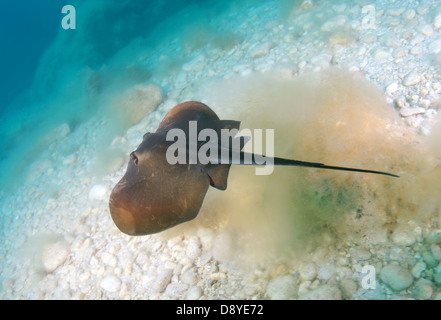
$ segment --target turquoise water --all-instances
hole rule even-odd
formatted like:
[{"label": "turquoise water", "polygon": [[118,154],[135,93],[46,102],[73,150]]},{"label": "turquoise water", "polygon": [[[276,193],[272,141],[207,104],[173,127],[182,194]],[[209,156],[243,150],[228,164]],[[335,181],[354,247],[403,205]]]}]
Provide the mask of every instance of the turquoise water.
[{"label": "turquoise water", "polygon": [[[0,298],[71,298],[90,299],[141,298],[146,299],[196,297],[213,298],[299,298],[301,290],[290,296],[269,285],[274,277],[286,271],[289,282],[302,270],[291,258],[292,267],[262,268],[253,276],[249,286],[243,286],[241,274],[224,262],[236,254],[213,253],[205,247],[207,241],[237,245],[220,226],[201,228],[180,238],[173,235],[133,238],[122,236],[113,225],[108,212],[108,198],[111,189],[124,173],[129,154],[139,143],[144,132],[154,130],[166,112],[177,103],[192,99],[212,103],[217,113],[236,114],[230,110],[270,104],[266,111],[276,116],[279,110],[271,105],[271,101],[298,101],[290,92],[295,92],[306,107],[322,97],[311,93],[306,81],[304,93],[290,89],[291,80],[307,75],[320,75],[329,69],[341,68],[370,82],[383,97],[384,105],[398,117],[383,127],[388,130],[402,124],[409,128],[404,137],[428,134],[431,120],[435,119],[441,107],[441,2],[437,0],[390,1],[240,0],[90,0],[34,2],[22,0],[2,3],[0,10],[1,67],[0,126]],[[361,220],[372,232],[381,231],[373,237],[367,254],[362,247],[366,238],[347,241],[351,247],[338,248],[340,256],[320,261],[321,252],[310,253],[318,267],[303,285],[307,293],[312,280],[321,278],[315,285],[327,283],[327,265],[340,269],[339,261],[349,261],[339,275],[361,267],[354,255],[375,257],[374,265],[387,265],[391,259],[411,270],[426,252],[433,250],[435,262],[427,264],[427,278],[439,287],[441,277],[435,279],[441,258],[436,231],[441,223],[436,213],[439,195],[437,181],[433,182],[430,192],[413,206],[435,214],[425,221],[402,222],[406,228],[415,228],[388,239],[391,211],[401,209],[402,199],[414,199],[408,188],[401,198],[379,214],[378,221],[370,211]],[[154,292],[151,282],[170,268],[186,270],[196,265],[200,282],[185,280],[185,286]],[[343,297],[391,298],[392,292],[382,284],[377,291],[363,291],[357,283],[349,295],[340,284],[335,297]],[[44,248],[53,243],[60,244],[62,260],[53,270],[45,265]],[[64,29],[62,7],[69,4],[75,7],[75,29]],[[213,282],[210,269],[215,271],[220,290],[205,287],[199,295],[189,287]],[[297,196],[292,199],[319,199],[320,185],[309,188],[316,196]],[[279,192],[287,204],[294,202],[286,192]],[[429,234],[437,239],[430,243],[421,239]],[[428,297],[422,283],[418,297]],[[237,201],[238,208],[250,208],[250,204]],[[363,213],[360,205],[357,209],[357,224]],[[187,250],[186,245],[196,242],[196,250]],[[247,223],[232,219],[241,228]],[[304,215],[305,225],[315,227]],[[327,84],[328,93],[338,87]],[[418,244],[429,246],[425,250],[416,248]],[[432,298],[441,294],[433,288]],[[126,291],[112,291],[115,286]],[[329,193],[329,199],[339,192]],[[174,275],[172,282],[182,275]],[[250,203],[261,201],[251,198]],[[349,280],[356,282],[358,275]]]}]

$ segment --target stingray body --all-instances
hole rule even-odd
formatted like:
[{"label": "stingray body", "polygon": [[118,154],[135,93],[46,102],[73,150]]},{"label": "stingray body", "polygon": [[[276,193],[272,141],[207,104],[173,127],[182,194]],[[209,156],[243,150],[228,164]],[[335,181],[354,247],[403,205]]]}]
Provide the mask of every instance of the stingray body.
[{"label": "stingray body", "polygon": [[[187,137],[191,136],[189,122],[197,123],[197,132],[207,129],[214,130],[220,137],[222,129],[239,129],[240,121],[220,120],[214,111],[204,104],[199,102],[191,101],[182,103],[174,107],[166,116],[160,124],[156,132],[145,134],[142,142],[135,151],[131,153],[126,173],[113,189],[109,201],[110,212],[113,220],[118,228],[123,232],[130,235],[145,235],[159,232],[195,218],[200,210],[207,191],[210,185],[221,190],[226,190],[228,175],[231,164],[256,164],[254,160],[250,163],[242,163],[245,153],[241,151],[244,141],[239,144],[239,150],[230,150],[229,156],[231,161],[223,162],[203,164],[197,161],[193,164],[189,161],[184,164],[170,164],[166,156],[168,148],[175,142],[167,140],[167,133],[173,129],[180,129]],[[274,157],[273,165],[299,166],[380,174],[397,177],[392,174],[377,171],[324,165],[325,164],[278,158]],[[233,161],[232,154],[237,151],[240,156],[238,161]],[[186,141],[187,152],[191,147],[191,142],[189,137]],[[204,143],[200,143],[195,146],[196,152]]]}]

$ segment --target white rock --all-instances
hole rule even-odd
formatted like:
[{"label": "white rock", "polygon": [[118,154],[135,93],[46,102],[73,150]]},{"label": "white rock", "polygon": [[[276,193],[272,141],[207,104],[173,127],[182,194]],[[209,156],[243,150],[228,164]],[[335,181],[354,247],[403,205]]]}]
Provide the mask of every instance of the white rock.
[{"label": "white rock", "polygon": [[107,193],[108,191],[106,186],[99,184],[95,185],[94,185],[89,192],[89,200],[100,200],[102,201],[107,199]]},{"label": "white rock", "polygon": [[200,242],[198,237],[193,237],[191,238],[190,238],[187,244],[186,251],[185,251],[187,256],[191,259],[195,260],[196,259],[200,256],[202,252]]},{"label": "white rock", "polygon": [[104,252],[101,257],[102,262],[107,265],[111,267],[115,267],[117,263],[117,258],[113,255],[109,253],[105,252]]},{"label": "white rock", "polygon": [[64,159],[63,164],[64,165],[69,165],[74,163],[75,161],[76,163],[77,158],[75,154],[73,154],[69,156]]},{"label": "white rock", "polygon": [[374,58],[377,60],[387,60],[387,59],[391,58],[391,53],[388,51],[382,48],[378,48],[380,49],[375,50],[374,54]]},{"label": "white rock", "polygon": [[441,52],[441,39],[439,39],[432,42],[428,45],[428,50],[430,54],[437,54]]},{"label": "white rock", "polygon": [[203,250],[208,251],[212,249],[214,242],[215,238],[215,234],[213,231],[213,230],[206,228],[200,228],[197,233]]},{"label": "white rock", "polygon": [[[392,241],[396,244],[400,246],[410,246],[414,244],[416,240],[416,238],[412,231],[410,230],[405,229],[401,228],[396,228],[392,234]],[[404,110],[405,109],[401,109],[400,112]]]},{"label": "white rock", "polygon": [[439,13],[434,17],[433,24],[436,29],[440,29],[441,27],[441,12]]},{"label": "white rock", "polygon": [[327,285],[320,286],[300,297],[300,299],[305,300],[341,300],[342,298],[341,291],[336,287],[331,285],[325,284]]},{"label": "white rock", "polygon": [[284,300],[291,299],[295,298],[297,291],[297,281],[294,276],[290,275],[284,275],[271,280],[268,285],[266,291],[266,295],[269,299],[276,300]]},{"label": "white rock", "polygon": [[412,296],[417,299],[420,299],[425,300],[430,299],[433,293],[432,283],[429,281],[425,279],[420,279],[414,286],[412,289]]},{"label": "white rock", "polygon": [[167,287],[165,291],[165,294],[172,298],[179,299],[177,298],[181,298],[182,299],[188,288],[188,285],[183,283],[170,283]]},{"label": "white rock", "polygon": [[110,275],[103,278],[100,283],[100,287],[105,290],[111,293],[113,293],[119,291],[121,286],[121,280],[114,275]]},{"label": "white rock", "polygon": [[419,74],[415,72],[411,72],[405,76],[403,80],[403,84],[406,86],[412,86],[417,84],[422,80]]},{"label": "white rock", "polygon": [[69,244],[65,241],[60,241],[46,245],[43,251],[43,264],[47,272],[52,272],[65,262],[69,254]]},{"label": "white rock", "polygon": [[411,286],[413,282],[413,278],[411,274],[408,270],[397,265],[388,265],[382,269],[380,273],[380,279],[386,284],[396,291],[400,291],[405,289]]},{"label": "white rock", "polygon": [[425,271],[427,266],[426,265],[423,261],[418,261],[414,266],[411,271],[412,275],[416,278],[420,278],[422,273]]},{"label": "white rock", "polygon": [[435,230],[428,236],[427,240],[429,243],[433,243],[437,244],[441,243],[441,230]]},{"label": "white rock", "polygon": [[418,107],[412,108],[414,107],[407,107],[400,109],[400,112],[401,116],[406,117],[414,116],[415,115],[422,114],[426,112],[426,109],[424,108]]},{"label": "white rock", "polygon": [[393,95],[399,88],[399,86],[397,82],[393,82],[389,84],[386,88],[386,90],[385,90],[388,95]]},{"label": "white rock", "polygon": [[314,280],[317,275],[317,269],[315,264],[313,263],[307,263],[309,264],[302,265],[300,266],[299,271],[300,276],[303,281],[309,281]]},{"label": "white rock", "polygon": [[338,15],[333,17],[327,21],[322,25],[320,30],[324,32],[331,31],[336,28],[339,27],[343,27],[349,20],[349,18],[347,16],[343,15]]},{"label": "white rock", "polygon": [[359,261],[363,261],[367,260],[371,258],[371,253],[366,248],[360,247],[354,247],[356,248],[351,248],[350,253],[351,258],[354,260]]},{"label": "white rock", "polygon": [[434,31],[431,25],[427,24],[423,26],[422,26],[420,30],[421,30],[421,33],[427,36],[429,36],[433,35]]},{"label": "white rock", "polygon": [[266,42],[255,47],[251,52],[251,57],[254,59],[260,58],[265,56],[269,53],[273,46],[271,43],[267,42]]},{"label": "white rock", "polygon": [[202,289],[198,286],[194,286],[189,289],[186,295],[186,299],[189,300],[198,300],[202,295]]},{"label": "white rock", "polygon": [[153,283],[151,287],[152,292],[155,293],[160,293],[164,291],[167,287],[173,275],[173,270],[169,269],[163,269],[159,274]]},{"label": "white rock", "polygon": [[416,15],[416,13],[414,9],[408,9],[404,14],[403,16],[405,16],[403,17],[409,20],[413,19]]},{"label": "white rock", "polygon": [[399,16],[404,13],[404,11],[407,9],[403,7],[393,7],[395,8],[390,8],[387,12],[388,15],[393,16]]},{"label": "white rock", "polygon": [[441,259],[441,248],[440,246],[436,244],[432,244],[431,247],[431,252],[434,258],[438,261],[440,261]]}]

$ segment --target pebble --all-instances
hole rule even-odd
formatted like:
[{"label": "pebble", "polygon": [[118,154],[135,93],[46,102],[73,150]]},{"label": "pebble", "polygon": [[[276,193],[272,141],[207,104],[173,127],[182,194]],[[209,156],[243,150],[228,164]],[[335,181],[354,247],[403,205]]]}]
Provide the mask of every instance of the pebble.
[{"label": "pebble", "polygon": [[187,256],[191,259],[195,260],[196,259],[200,256],[202,252],[200,242],[198,237],[193,237],[188,241],[187,246],[185,251]]},{"label": "pebble", "polygon": [[309,281],[314,280],[317,275],[317,269],[315,264],[313,263],[307,263],[309,264],[301,265],[299,269],[300,278],[304,281]]},{"label": "pebble", "polygon": [[326,284],[327,285],[320,286],[300,297],[301,300],[341,300],[342,296],[341,292],[337,287],[332,285]]},{"label": "pebble", "polygon": [[117,277],[114,275],[110,275],[103,278],[100,283],[100,287],[108,292],[113,293],[114,293],[120,290],[121,284],[121,280]]},{"label": "pebble", "polygon": [[185,299],[190,300],[198,300],[202,295],[202,289],[198,286],[194,286],[189,289],[186,295]]},{"label": "pebble", "polygon": [[423,261],[418,261],[414,266],[411,271],[412,275],[416,278],[420,278],[422,274],[426,269],[427,266],[426,265]]},{"label": "pebble", "polygon": [[[392,234],[392,241],[396,244],[400,246],[411,246],[415,243],[416,239],[414,234],[413,234],[411,230],[404,229],[400,228],[396,228]],[[404,108],[400,110],[400,114],[403,116],[408,116],[413,115],[419,113],[411,113],[407,114],[405,109],[418,109],[416,108]],[[424,113],[425,109],[423,112],[420,113]]]},{"label": "pebble", "polygon": [[403,84],[406,86],[413,86],[417,84],[421,81],[421,77],[418,73],[414,72],[411,72],[405,76],[403,80]]},{"label": "pebble", "polygon": [[435,260],[440,261],[441,261],[441,248],[440,246],[436,244],[432,244],[430,248],[431,248],[431,253]]},{"label": "pebble", "polygon": [[433,24],[436,29],[440,29],[441,27],[441,13],[436,13],[438,14],[434,17],[433,22]]},{"label": "pebble", "polygon": [[[424,114],[426,111],[426,109],[421,107],[406,107],[401,109],[400,110],[400,115],[404,117],[409,117],[414,116],[420,114]],[[404,238],[403,241],[405,241]]]},{"label": "pebble", "polygon": [[386,284],[396,291],[400,291],[406,289],[412,285],[413,281],[413,277],[408,270],[397,265],[387,265],[381,270],[380,275],[380,279]]},{"label": "pebble", "polygon": [[428,45],[428,50],[430,54],[437,54],[441,52],[441,39],[439,39],[432,42]]},{"label": "pebble", "polygon": [[294,299],[297,293],[297,289],[298,285],[295,277],[291,275],[285,275],[277,277],[271,280],[268,285],[266,291],[266,295],[269,299],[274,300],[283,300]]},{"label": "pebble", "polygon": [[425,279],[421,279],[417,281],[412,289],[411,293],[414,298],[419,299],[426,300],[431,298],[433,293],[433,289],[432,284],[431,282]]},{"label": "pebble", "polygon": [[163,269],[158,275],[153,283],[151,287],[152,292],[155,293],[160,293],[164,291],[167,287],[170,282],[173,275],[173,270],[169,269]]},{"label": "pebble", "polygon": [[166,287],[165,294],[172,298],[177,299],[181,298],[182,299],[188,288],[188,285],[183,283],[171,283]]},{"label": "pebble", "polygon": [[388,95],[392,95],[394,94],[398,91],[399,87],[399,86],[397,82],[393,82],[389,84],[386,88],[386,90],[385,90]]},{"label": "pebble", "polygon": [[441,230],[435,230],[430,233],[430,234],[427,238],[428,243],[435,244],[441,244]]},{"label": "pebble", "polygon": [[46,245],[43,251],[43,255],[42,257],[44,266],[46,271],[50,273],[55,270],[65,262],[70,252],[68,243],[65,241],[60,241]]},{"label": "pebble", "polygon": [[89,200],[97,200],[102,201],[107,200],[108,197],[107,192],[108,192],[107,187],[101,184],[97,184],[92,187],[89,192]]}]

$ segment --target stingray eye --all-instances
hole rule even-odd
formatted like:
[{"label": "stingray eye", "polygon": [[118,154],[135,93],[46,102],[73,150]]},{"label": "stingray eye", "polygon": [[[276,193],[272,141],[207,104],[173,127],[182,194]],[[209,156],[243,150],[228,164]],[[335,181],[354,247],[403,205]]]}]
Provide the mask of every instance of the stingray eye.
[{"label": "stingray eye", "polygon": [[143,140],[149,135],[152,133],[148,132],[143,135]]},{"label": "stingray eye", "polygon": [[135,165],[138,165],[139,160],[138,159],[138,158],[135,153],[136,152],[132,152],[130,155],[130,156],[134,161]]}]

